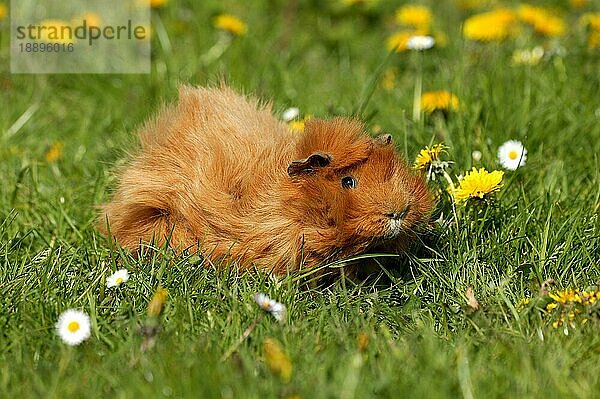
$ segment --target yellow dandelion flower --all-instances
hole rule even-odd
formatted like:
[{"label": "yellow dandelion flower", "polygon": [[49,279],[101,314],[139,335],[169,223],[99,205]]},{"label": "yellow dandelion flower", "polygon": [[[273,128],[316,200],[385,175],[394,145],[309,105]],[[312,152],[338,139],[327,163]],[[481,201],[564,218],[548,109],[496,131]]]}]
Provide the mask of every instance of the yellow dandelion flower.
[{"label": "yellow dandelion flower", "polygon": [[90,12],[83,14],[82,18],[86,21],[88,26],[93,27],[100,27],[102,20],[98,14]]},{"label": "yellow dandelion flower", "polygon": [[576,325],[577,318],[581,325],[588,323],[589,317],[589,312],[584,311],[586,307],[594,306],[600,299],[600,289],[587,291],[576,289],[567,289],[567,290],[552,292],[547,295],[554,301],[545,306],[548,313],[556,309],[560,310],[554,314],[558,314],[557,318],[552,324],[555,329],[564,325],[566,320],[573,329]]},{"label": "yellow dandelion flower", "polygon": [[580,25],[589,29],[587,44],[589,49],[600,48],[600,12],[593,13],[586,13],[581,16],[579,20]]},{"label": "yellow dandelion flower", "polygon": [[154,317],[158,317],[161,313],[164,307],[168,295],[168,291],[160,286],[153,295],[148,305],[148,312],[149,316]]},{"label": "yellow dandelion flower", "polygon": [[517,22],[517,16],[513,10],[505,8],[499,8],[487,13],[488,16],[492,17],[492,19],[502,24],[507,25]]},{"label": "yellow dandelion flower", "polygon": [[305,121],[303,120],[293,120],[295,121],[290,121],[288,125],[289,125],[292,130],[298,132],[303,132],[305,128]]},{"label": "yellow dandelion flower", "polygon": [[469,199],[482,199],[486,198],[491,194],[499,190],[502,186],[503,171],[499,171],[487,172],[484,168],[476,169],[474,166],[471,171],[467,172],[464,178],[459,181],[459,187],[455,188],[451,193],[456,203],[465,202]]},{"label": "yellow dandelion flower", "polygon": [[425,6],[419,5],[413,5],[409,4],[404,6],[397,10],[396,15],[396,21],[400,24],[418,29],[428,29],[431,23],[432,19],[432,14],[429,8]]},{"label": "yellow dandelion flower", "polygon": [[304,132],[305,126],[305,122],[311,119],[312,119],[312,115],[308,114],[303,119],[299,120],[293,120],[288,122],[288,125],[292,131],[297,132]]},{"label": "yellow dandelion flower", "polygon": [[87,27],[100,27],[102,21],[99,15],[95,13],[91,12],[87,12],[72,19],[72,25],[77,26],[81,24],[84,20],[85,21]]},{"label": "yellow dandelion flower", "polygon": [[551,37],[562,36],[566,31],[566,24],[561,18],[553,16],[549,16],[544,19],[537,22],[534,26],[535,32],[539,34],[544,36]]},{"label": "yellow dandelion flower", "polygon": [[8,8],[4,3],[0,3],[0,21],[4,19],[8,13]]},{"label": "yellow dandelion flower", "polygon": [[550,298],[552,298],[555,302],[563,304],[565,304],[569,302],[574,302],[576,297],[576,291],[572,290],[563,290],[565,291],[560,291],[553,293],[549,293]]},{"label": "yellow dandelion flower", "polygon": [[447,147],[440,143],[432,146],[431,147],[427,146],[423,149],[420,152],[417,156],[414,163],[413,168],[419,170],[425,170],[429,168],[433,163],[440,160],[440,156],[443,151]]},{"label": "yellow dandelion flower", "polygon": [[560,36],[564,34],[566,30],[566,25],[563,19],[552,14],[547,10],[543,8],[525,4],[518,7],[517,12],[519,19],[525,23],[533,27],[534,31],[539,34],[544,36],[553,37]]},{"label": "yellow dandelion flower", "polygon": [[263,351],[267,365],[272,372],[279,375],[283,382],[289,382],[292,374],[292,365],[291,361],[280,345],[276,340],[270,338],[266,338],[263,344]]},{"label": "yellow dandelion flower", "polygon": [[594,13],[586,13],[581,16],[579,20],[580,25],[589,29],[588,38],[587,44],[589,49],[600,48],[600,12],[596,12]]},{"label": "yellow dandelion flower", "polygon": [[409,31],[401,31],[395,33],[387,39],[386,44],[386,48],[390,51],[394,50],[397,52],[402,52],[408,50],[408,43],[409,39],[415,35],[415,32]]},{"label": "yellow dandelion flower", "polygon": [[546,14],[545,10],[541,9],[542,8],[532,6],[527,4],[522,4],[517,9],[517,13],[520,20],[528,24],[533,25],[541,18],[543,18]]},{"label": "yellow dandelion flower", "polygon": [[570,313],[569,311],[568,317],[570,321],[572,321],[576,318],[574,317],[582,312],[578,311],[571,311]]},{"label": "yellow dandelion flower", "polygon": [[504,40],[514,35],[518,29],[517,22],[517,16],[511,9],[498,9],[493,11],[474,15],[465,21],[463,27],[463,33],[466,38],[470,40],[486,42],[491,41],[499,41]]},{"label": "yellow dandelion flower", "polygon": [[580,291],[579,289],[571,290],[558,291],[553,293],[549,293],[550,298],[551,298],[557,303],[566,305],[570,304],[574,304],[593,305],[600,297],[600,291]]},{"label": "yellow dandelion flower", "polygon": [[560,319],[558,320],[553,322],[552,324],[553,328],[557,329],[559,327],[563,325],[563,323],[562,319]]},{"label": "yellow dandelion flower", "polygon": [[417,156],[413,165],[413,168],[417,170],[423,170],[427,172],[427,180],[435,180],[437,176],[444,176],[448,179],[450,179],[445,170],[454,162],[448,161],[441,161],[441,154],[447,147],[441,143],[430,146],[426,146],[424,150],[423,148]]},{"label": "yellow dandelion flower", "polygon": [[585,27],[589,27],[591,30],[596,31],[600,31],[600,12],[596,12],[594,13],[586,13],[581,16],[579,20],[579,24]]},{"label": "yellow dandelion flower", "polygon": [[523,310],[530,302],[531,301],[530,298],[524,297],[517,303],[515,307],[519,312]]},{"label": "yellow dandelion flower", "polygon": [[589,49],[591,49],[600,48],[600,31],[593,31],[589,33],[587,44]]},{"label": "yellow dandelion flower", "polygon": [[556,303],[550,303],[546,306],[546,310],[549,312],[550,312],[557,308],[558,306],[558,304]]},{"label": "yellow dandelion flower", "polygon": [[457,96],[445,90],[435,91],[424,92],[421,96],[421,109],[427,113],[431,113],[437,110],[448,111],[448,110],[453,111],[458,110],[459,106],[459,100]]},{"label": "yellow dandelion flower", "polygon": [[47,162],[53,162],[57,160],[61,157],[64,144],[60,142],[55,142],[51,147],[46,153],[45,156]]},{"label": "yellow dandelion flower", "polygon": [[600,290],[596,292],[590,292],[584,291],[581,293],[583,302],[583,304],[588,305],[594,305],[599,298],[600,300]]},{"label": "yellow dandelion flower", "polygon": [[247,25],[242,20],[235,16],[230,14],[221,14],[214,19],[214,26],[219,29],[226,31],[234,35],[239,36],[245,35],[247,31]]}]

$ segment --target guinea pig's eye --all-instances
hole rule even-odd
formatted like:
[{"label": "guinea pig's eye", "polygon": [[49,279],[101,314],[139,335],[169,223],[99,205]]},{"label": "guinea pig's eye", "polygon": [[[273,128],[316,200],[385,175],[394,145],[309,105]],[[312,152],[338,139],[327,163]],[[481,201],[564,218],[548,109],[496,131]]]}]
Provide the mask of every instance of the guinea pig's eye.
[{"label": "guinea pig's eye", "polygon": [[344,189],[352,189],[356,188],[357,184],[357,183],[356,179],[352,176],[346,176],[341,179],[341,184]]}]

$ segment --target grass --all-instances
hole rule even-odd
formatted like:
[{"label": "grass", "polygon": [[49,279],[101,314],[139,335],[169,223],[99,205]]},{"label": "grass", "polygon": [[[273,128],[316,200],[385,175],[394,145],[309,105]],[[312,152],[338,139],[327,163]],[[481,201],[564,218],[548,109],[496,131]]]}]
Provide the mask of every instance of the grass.
[{"label": "grass", "polygon": [[[567,35],[554,41],[537,37],[524,29],[517,38],[502,43],[476,44],[463,40],[459,25],[468,14],[449,2],[433,2],[436,29],[447,33],[448,44],[423,53],[423,90],[447,89],[458,95],[463,108],[444,119],[427,116],[417,123],[410,120],[415,73],[414,53],[388,54],[383,42],[394,30],[393,13],[400,3],[380,2],[376,8],[341,6],[341,2],[260,0],[255,2],[175,1],[153,12],[153,23],[165,31],[154,38],[151,75],[11,75],[9,71],[9,21],[0,21],[0,285],[0,397],[278,397],[287,398],[440,397],[595,397],[600,390],[598,305],[566,327],[553,328],[556,317],[543,311],[549,299],[539,292],[544,280],[553,279],[552,291],[593,286],[599,279],[600,113],[600,53],[586,48],[584,31],[575,23],[581,12],[562,8],[570,27]],[[115,248],[95,230],[96,206],[106,200],[115,182],[111,172],[135,141],[132,132],[164,102],[174,101],[179,83],[208,84],[224,79],[240,90],[271,100],[277,113],[296,105],[306,114],[324,117],[358,111],[370,130],[378,127],[393,134],[399,151],[412,159],[424,145],[444,140],[454,164],[450,174],[458,175],[474,166],[497,169],[496,150],[506,139],[521,139],[529,151],[526,167],[505,174],[505,185],[488,211],[459,207],[455,221],[446,202],[437,209],[451,222],[435,229],[423,247],[361,282],[339,277],[324,285],[305,284],[293,275],[278,279],[260,272],[238,273],[235,265],[224,265],[220,271],[206,266],[199,257],[152,256],[139,261]],[[77,347],[66,347],[55,334],[54,326],[61,311],[73,307],[85,310],[92,319],[92,338]],[[220,35],[207,21],[224,10],[242,16],[248,24],[248,35],[234,39],[219,59],[201,61]],[[140,328],[147,321],[147,303],[159,285],[169,290],[155,347],[142,352]],[[238,347],[239,337],[262,315],[252,298],[255,292],[264,292],[288,306],[285,324],[264,316]],[[529,67],[509,65],[513,49],[561,45],[567,51]],[[293,369],[289,382],[271,370],[263,349],[266,338],[275,338],[289,358]],[[119,289],[106,289],[104,279],[120,266],[128,269],[133,277]],[[381,88],[376,71],[395,68],[397,74],[392,91]],[[466,287],[472,286],[480,307],[477,311],[467,305]],[[56,142],[63,145],[59,158],[50,162],[45,156]],[[482,161],[473,161],[472,150],[482,151]],[[517,306],[522,298],[532,298],[524,307]]]}]

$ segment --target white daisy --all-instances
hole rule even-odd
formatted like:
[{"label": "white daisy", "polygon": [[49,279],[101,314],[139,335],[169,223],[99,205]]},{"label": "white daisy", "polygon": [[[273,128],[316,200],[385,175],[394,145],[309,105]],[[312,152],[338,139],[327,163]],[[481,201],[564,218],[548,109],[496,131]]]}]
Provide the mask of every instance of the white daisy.
[{"label": "white daisy", "polygon": [[511,170],[516,170],[519,166],[524,166],[527,158],[527,151],[521,142],[514,140],[509,140],[500,146],[498,150],[498,158],[501,165],[506,169]]},{"label": "white daisy", "polygon": [[407,47],[412,50],[425,50],[429,49],[433,47],[435,43],[435,39],[430,36],[413,36],[408,39],[407,43]]},{"label": "white daisy", "polygon": [[276,320],[281,321],[284,319],[286,309],[284,305],[276,301],[271,299],[266,295],[262,293],[257,293],[254,298],[257,304],[264,310],[272,314]]},{"label": "white daisy", "polygon": [[295,119],[299,116],[300,112],[299,108],[295,107],[292,107],[287,109],[282,113],[282,117],[283,121],[287,122],[291,121]]},{"label": "white daisy", "polygon": [[59,316],[59,319],[56,325],[56,329],[58,334],[65,343],[72,346],[78,345],[90,336],[90,320],[87,314],[79,310],[73,309],[68,309]]},{"label": "white daisy", "polygon": [[129,273],[127,269],[120,269],[107,278],[106,282],[106,286],[110,288],[111,287],[119,286],[129,280]]}]

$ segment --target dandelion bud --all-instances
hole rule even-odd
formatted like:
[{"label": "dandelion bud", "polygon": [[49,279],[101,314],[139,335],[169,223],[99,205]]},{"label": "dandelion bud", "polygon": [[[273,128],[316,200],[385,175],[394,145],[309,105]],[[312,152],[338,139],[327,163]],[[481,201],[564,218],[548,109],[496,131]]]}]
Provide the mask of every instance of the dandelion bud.
[{"label": "dandelion bud", "polygon": [[168,295],[168,290],[161,287],[159,287],[154,294],[148,305],[148,312],[149,316],[153,317],[157,317],[161,314]]}]

